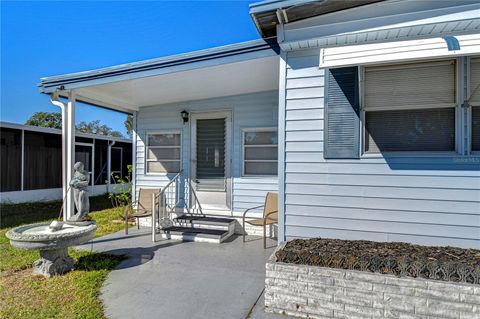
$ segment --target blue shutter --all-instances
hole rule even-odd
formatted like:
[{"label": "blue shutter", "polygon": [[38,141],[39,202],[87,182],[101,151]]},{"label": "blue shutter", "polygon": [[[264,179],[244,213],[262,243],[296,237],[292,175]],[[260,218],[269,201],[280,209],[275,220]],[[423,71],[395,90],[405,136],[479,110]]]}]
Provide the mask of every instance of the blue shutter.
[{"label": "blue shutter", "polygon": [[324,148],[324,158],[330,158],[346,159],[355,158],[359,158],[360,138],[359,94],[358,75],[358,67],[349,67],[347,68],[330,69],[327,74],[326,88],[327,98],[325,113]]}]

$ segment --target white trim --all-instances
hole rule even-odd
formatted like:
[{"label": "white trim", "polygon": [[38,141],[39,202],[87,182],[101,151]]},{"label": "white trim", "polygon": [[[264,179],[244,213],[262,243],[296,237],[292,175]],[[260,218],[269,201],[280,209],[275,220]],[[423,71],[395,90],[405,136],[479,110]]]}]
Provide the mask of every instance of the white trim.
[{"label": "white trim", "polygon": [[[183,137],[181,129],[175,129],[171,130],[150,130],[145,132],[145,138],[146,140],[145,144],[144,167],[145,175],[154,176],[164,176],[168,174],[178,173],[182,170],[183,156],[182,152],[183,146],[183,140],[182,142]],[[178,160],[166,159],[161,161],[168,162],[179,162],[179,172],[148,172],[148,162],[160,162],[157,160],[148,160],[148,152],[150,148],[164,149],[173,148],[180,150],[180,157]],[[169,134],[177,134],[180,136],[179,140],[180,144],[177,146],[149,146],[149,135],[167,135]]]},{"label": "white trim", "polygon": [[[241,161],[242,173],[242,177],[278,177],[279,172],[278,171],[278,153],[277,156],[277,160],[245,160],[245,147],[261,148],[262,147],[277,147],[277,151],[279,146],[278,135],[278,127],[244,127],[242,130],[241,142],[242,140],[241,149],[242,156]],[[245,145],[245,132],[277,132],[277,144],[250,145]],[[277,174],[245,174],[245,162],[249,162],[270,163],[277,162]]]}]

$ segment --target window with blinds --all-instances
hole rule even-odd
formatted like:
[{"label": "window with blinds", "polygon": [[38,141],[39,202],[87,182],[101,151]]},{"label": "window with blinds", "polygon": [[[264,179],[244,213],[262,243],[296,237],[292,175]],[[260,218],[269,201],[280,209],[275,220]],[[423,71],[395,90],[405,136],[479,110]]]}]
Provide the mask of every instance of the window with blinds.
[{"label": "window with blinds", "polygon": [[365,68],[364,87],[364,108],[365,116],[364,149],[366,153],[372,153],[406,151],[455,151],[455,61],[442,61],[438,62],[407,64],[384,67],[373,67]]},{"label": "window with blinds", "polygon": [[178,173],[181,168],[181,134],[178,132],[169,133],[155,133],[147,134],[146,161],[146,169],[147,173]]},{"label": "window with blinds", "polygon": [[472,105],[472,138],[471,147],[472,151],[480,151],[480,58],[472,58],[470,65],[470,93],[469,104]]},{"label": "window with blinds", "polygon": [[276,129],[266,128],[258,128],[254,129],[246,129],[243,133],[243,171],[244,175],[277,175],[278,165],[278,133]]}]

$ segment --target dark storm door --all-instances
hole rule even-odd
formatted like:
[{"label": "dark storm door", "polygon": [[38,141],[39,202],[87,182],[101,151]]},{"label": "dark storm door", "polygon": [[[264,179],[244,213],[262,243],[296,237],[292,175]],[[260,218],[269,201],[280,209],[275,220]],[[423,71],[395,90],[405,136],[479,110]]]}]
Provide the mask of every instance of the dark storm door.
[{"label": "dark storm door", "polygon": [[197,189],[204,191],[225,191],[225,118],[219,119],[198,119],[196,127],[196,175]]}]

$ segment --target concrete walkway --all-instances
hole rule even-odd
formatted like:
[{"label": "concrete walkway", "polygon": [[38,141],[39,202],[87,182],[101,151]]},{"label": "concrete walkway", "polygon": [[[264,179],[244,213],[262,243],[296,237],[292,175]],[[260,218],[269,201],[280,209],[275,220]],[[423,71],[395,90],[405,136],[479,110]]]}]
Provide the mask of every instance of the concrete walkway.
[{"label": "concrete walkway", "polygon": [[80,246],[81,249],[117,254],[124,254],[130,257],[110,273],[102,290],[102,299],[105,305],[106,315],[110,318],[167,318],[171,319],[182,318],[248,318],[261,319],[286,318],[282,316],[264,314],[262,293],[264,288],[265,272],[265,262],[271,254],[276,243],[273,239],[269,241],[270,249],[263,250],[261,239],[257,237],[247,237],[248,242],[244,244],[240,236],[221,244],[198,243],[161,240],[155,243],[151,243],[149,229],[136,230],[132,229],[127,237],[121,232],[98,238],[91,243]]}]

